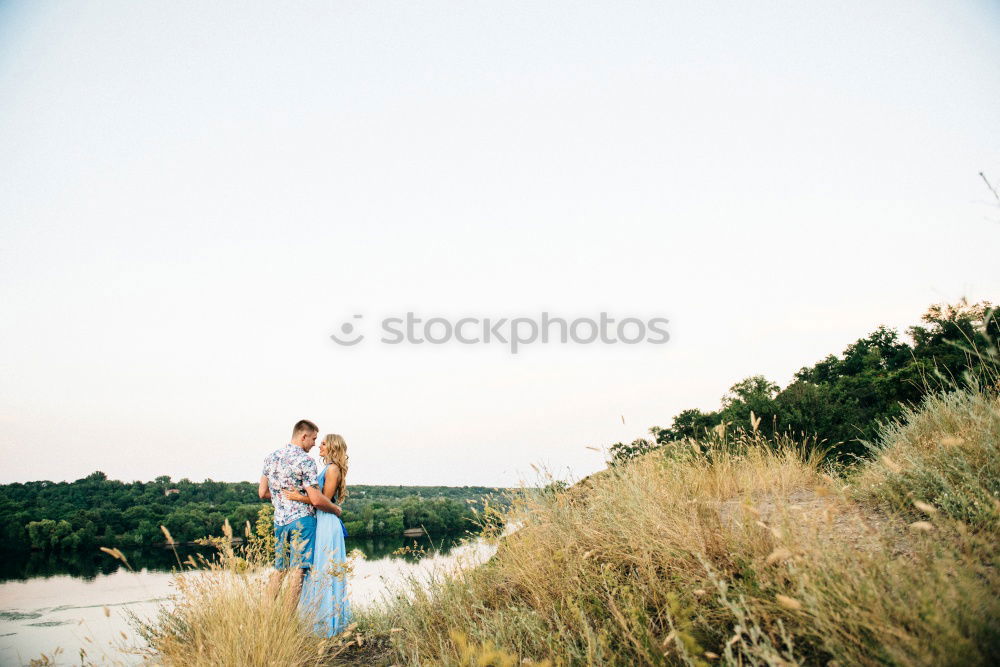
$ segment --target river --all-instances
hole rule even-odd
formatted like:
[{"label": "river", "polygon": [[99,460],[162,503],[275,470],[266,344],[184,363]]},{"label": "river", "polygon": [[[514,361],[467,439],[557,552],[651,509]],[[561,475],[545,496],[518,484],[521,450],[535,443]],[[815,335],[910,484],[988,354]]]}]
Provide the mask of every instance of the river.
[{"label": "river", "polygon": [[[154,616],[159,605],[169,604],[176,561],[171,550],[149,549],[124,552],[134,570],[127,570],[120,562],[100,552],[63,556],[34,553],[0,558],[0,665],[25,665],[44,654],[58,664],[81,664],[81,659],[100,664],[136,664],[140,659],[127,651],[138,642],[128,619],[129,612],[145,619]],[[349,586],[350,599],[357,609],[380,599],[381,595],[410,576],[420,577],[432,572],[488,558],[490,547],[478,541],[466,542],[450,539],[438,541],[415,540],[422,550],[401,554],[393,553],[416,542],[412,539],[367,540],[350,538],[346,548],[362,550],[366,557],[356,562]],[[181,553],[182,561],[190,550]]]}]

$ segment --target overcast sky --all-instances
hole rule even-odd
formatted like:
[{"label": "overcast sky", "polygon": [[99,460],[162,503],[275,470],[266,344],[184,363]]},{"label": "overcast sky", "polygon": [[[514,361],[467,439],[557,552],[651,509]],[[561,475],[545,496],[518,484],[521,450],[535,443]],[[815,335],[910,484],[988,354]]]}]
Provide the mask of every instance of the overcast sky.
[{"label": "overcast sky", "polygon": [[[935,301],[1000,299],[1000,213],[977,172],[1000,182],[1000,9],[995,2],[905,2],[871,3],[297,2],[293,3],[67,2],[0,3],[0,481],[73,480],[99,469],[116,478],[257,479],[264,455],[287,442],[291,425],[303,416],[347,438],[353,483],[508,485],[535,478],[532,463],[575,478],[604,466],[598,447],[639,436],[687,407],[713,409],[729,385],[758,372],[778,382],[883,324],[906,327]],[[370,336],[356,347],[338,347],[327,337],[348,320],[371,328],[380,317],[408,312],[449,317],[568,316],[667,317],[671,339],[666,345],[529,345],[516,355],[496,345],[385,346]]]}]

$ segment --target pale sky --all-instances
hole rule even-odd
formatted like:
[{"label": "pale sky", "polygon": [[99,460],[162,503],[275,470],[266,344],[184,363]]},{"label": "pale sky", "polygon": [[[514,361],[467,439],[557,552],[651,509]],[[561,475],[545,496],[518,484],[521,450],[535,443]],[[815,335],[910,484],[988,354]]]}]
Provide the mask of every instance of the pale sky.
[{"label": "pale sky", "polygon": [[[687,407],[714,409],[729,385],[757,372],[779,382],[881,325],[913,325],[931,302],[1000,299],[1000,213],[977,172],[1000,179],[1000,7],[994,2],[906,2],[773,3],[384,2],[30,2],[0,4],[0,481],[73,480],[100,468],[113,478],[256,480],[265,454],[286,442],[293,422],[308,417],[350,444],[352,483],[510,485],[535,479],[532,463],[574,479],[604,467],[596,448],[643,435]],[[370,321],[411,310],[427,316],[532,317],[544,310],[563,316],[667,317],[671,339],[667,345],[528,346],[516,357],[497,346],[335,346],[327,337],[357,312]]]}]

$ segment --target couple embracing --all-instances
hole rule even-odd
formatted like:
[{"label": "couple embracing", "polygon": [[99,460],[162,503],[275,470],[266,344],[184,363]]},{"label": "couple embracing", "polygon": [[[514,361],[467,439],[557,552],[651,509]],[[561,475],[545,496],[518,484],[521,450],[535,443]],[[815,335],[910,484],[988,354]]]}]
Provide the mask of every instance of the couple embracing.
[{"label": "couple embracing", "polygon": [[339,505],[347,497],[346,480],[348,461],[345,440],[338,434],[327,434],[319,446],[320,455],[326,465],[320,473],[308,453],[315,445],[320,430],[312,421],[302,420],[295,424],[290,443],[272,453],[266,458],[259,484],[259,497],[271,500],[274,507],[275,539],[275,571],[271,576],[268,588],[270,596],[277,597],[283,580],[288,577],[287,593],[291,607],[300,605],[306,614],[315,614],[315,631],[325,636],[333,636],[341,632],[350,621],[350,609],[346,591],[346,531],[340,518],[342,511]]}]

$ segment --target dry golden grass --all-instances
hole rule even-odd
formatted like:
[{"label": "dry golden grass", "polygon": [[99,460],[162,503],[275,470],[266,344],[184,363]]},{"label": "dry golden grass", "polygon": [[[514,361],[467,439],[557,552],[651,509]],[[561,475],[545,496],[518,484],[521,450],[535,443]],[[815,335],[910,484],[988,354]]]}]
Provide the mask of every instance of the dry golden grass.
[{"label": "dry golden grass", "polygon": [[[190,559],[180,565],[175,578],[176,593],[153,622],[134,621],[140,634],[150,647],[143,655],[151,661],[168,665],[299,666],[330,664],[351,649],[357,651],[365,642],[354,624],[338,637],[326,638],[314,634],[309,610],[292,608],[288,603],[284,588],[274,600],[266,592],[272,553],[270,516],[263,512],[256,531],[246,528],[247,543],[235,548],[230,540],[233,534],[228,523],[223,526],[223,538],[209,540],[219,549],[216,559]],[[171,535],[163,528],[169,543],[173,543]]]},{"label": "dry golden grass", "polygon": [[996,394],[957,391],[929,396],[920,410],[907,410],[904,423],[889,426],[884,433],[884,444],[873,464],[865,467],[855,482],[858,497],[885,510],[911,515],[916,519],[931,518],[940,511],[943,515],[960,521],[972,530],[996,533],[1000,528],[1000,455],[998,451],[1000,435],[1000,397]]},{"label": "dry golden grass", "polygon": [[311,625],[289,609],[282,598],[274,602],[265,596],[266,575],[258,574],[243,574],[220,569],[189,573],[179,578],[178,601],[166,619],[162,618],[158,633],[152,643],[157,656],[167,665],[312,665],[327,664],[330,654],[340,647],[324,641],[311,632]]},{"label": "dry golden grass", "polygon": [[[862,472],[855,487],[796,455],[790,447],[776,449],[752,433],[706,456],[689,447],[653,453],[625,467],[609,470],[566,492],[527,494],[502,519],[521,528],[499,541],[496,555],[485,566],[438,578],[428,589],[417,587],[366,617],[361,627],[391,637],[397,661],[412,664],[511,664],[525,660],[550,660],[556,664],[828,664],[988,664],[1000,653],[1000,577],[997,573],[996,505],[980,501],[980,485],[995,484],[1000,430],[996,399],[964,393],[964,399],[936,397],[911,416],[912,428],[889,428],[886,452],[899,467],[898,472],[879,462]],[[907,502],[905,510],[870,492],[912,469],[924,442],[962,439],[949,445],[949,459],[924,457],[927,474],[936,469],[941,494],[970,493],[957,506],[965,512],[936,515],[914,501],[947,508],[938,496],[910,497],[907,478],[892,487]],[[469,660],[470,646],[489,647],[491,661]],[[915,518],[933,530],[910,529]],[[975,525],[959,520],[975,515]]]}]

